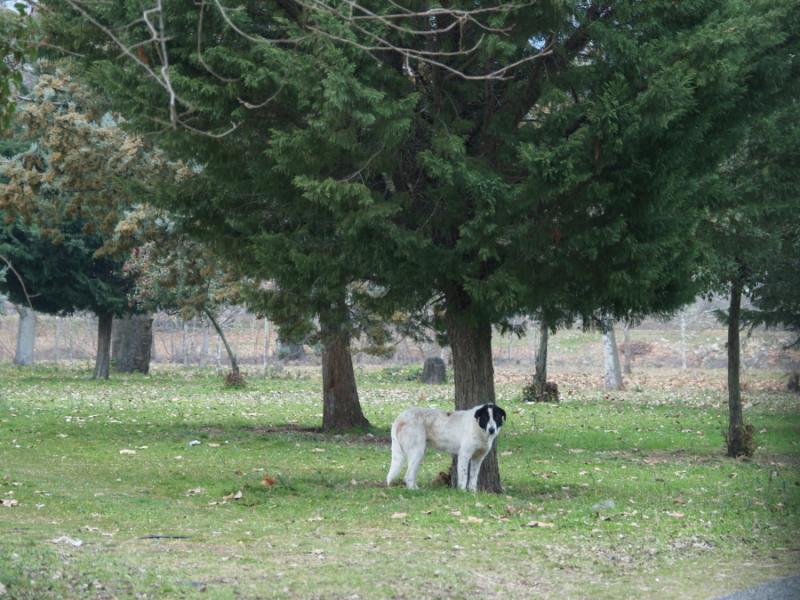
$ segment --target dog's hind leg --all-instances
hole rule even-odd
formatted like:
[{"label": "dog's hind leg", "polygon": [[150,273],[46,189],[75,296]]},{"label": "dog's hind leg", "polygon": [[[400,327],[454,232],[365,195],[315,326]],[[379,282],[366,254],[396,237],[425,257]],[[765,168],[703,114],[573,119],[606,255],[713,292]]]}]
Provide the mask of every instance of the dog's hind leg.
[{"label": "dog's hind leg", "polygon": [[407,454],[408,464],[404,480],[408,489],[418,489],[416,482],[417,473],[423,458],[425,451],[425,439],[422,437],[422,441],[415,443]]},{"label": "dog's hind leg", "polygon": [[402,467],[405,460],[405,455],[398,440],[393,437],[392,442],[392,454],[391,465],[387,475],[387,486],[390,486],[393,481],[397,478],[400,473]]}]

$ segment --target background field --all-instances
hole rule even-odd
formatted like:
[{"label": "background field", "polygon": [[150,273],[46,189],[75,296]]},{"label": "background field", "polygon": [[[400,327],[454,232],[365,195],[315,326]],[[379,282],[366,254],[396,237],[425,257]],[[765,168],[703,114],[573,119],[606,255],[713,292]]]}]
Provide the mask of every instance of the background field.
[{"label": "background field", "polygon": [[452,386],[426,387],[413,381],[418,366],[358,367],[361,401],[373,430],[331,437],[314,431],[321,421],[318,367],[289,367],[269,378],[252,375],[245,390],[223,390],[219,377],[209,370],[157,367],[152,377],[113,375],[110,382],[90,381],[84,368],[0,369],[0,577],[12,598],[85,597],[151,598],[204,596],[211,598],[524,598],[540,595],[562,598],[706,598],[784,574],[797,573],[800,554],[800,401],[785,391],[785,373],[750,369],[745,374],[745,418],[755,426],[761,448],[751,463],[724,459],[721,431],[726,421],[724,369],[636,369],[625,392],[607,393],[599,389],[600,373],[553,368],[564,399],[560,405],[527,405],[517,401],[525,365],[498,365],[498,400],[510,414],[498,444],[505,495],[464,494],[433,484],[450,460],[441,454],[429,454],[420,473],[420,492],[382,484],[389,461],[388,428],[395,414],[410,404],[452,407]]}]

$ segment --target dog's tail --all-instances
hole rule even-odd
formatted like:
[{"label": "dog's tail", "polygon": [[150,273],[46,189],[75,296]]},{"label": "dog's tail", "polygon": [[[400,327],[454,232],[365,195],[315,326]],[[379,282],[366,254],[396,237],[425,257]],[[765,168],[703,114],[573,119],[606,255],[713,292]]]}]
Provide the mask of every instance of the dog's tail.
[{"label": "dog's tail", "polygon": [[398,477],[402,468],[404,462],[405,456],[398,438],[396,428],[397,424],[394,423],[391,430],[392,446],[392,456],[391,465],[387,477],[387,486],[390,486],[393,481]]}]

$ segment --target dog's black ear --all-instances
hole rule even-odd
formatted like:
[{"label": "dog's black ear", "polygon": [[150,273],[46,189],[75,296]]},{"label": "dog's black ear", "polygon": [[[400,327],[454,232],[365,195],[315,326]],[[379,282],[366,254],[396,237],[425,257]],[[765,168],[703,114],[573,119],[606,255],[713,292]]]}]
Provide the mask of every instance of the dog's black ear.
[{"label": "dog's black ear", "polygon": [[478,422],[479,426],[485,430],[489,420],[489,416],[488,405],[483,405],[474,413],[474,417]]},{"label": "dog's black ear", "polygon": [[498,426],[502,426],[506,418],[506,412],[497,405],[493,406],[493,411],[495,416],[495,420],[498,424]]}]

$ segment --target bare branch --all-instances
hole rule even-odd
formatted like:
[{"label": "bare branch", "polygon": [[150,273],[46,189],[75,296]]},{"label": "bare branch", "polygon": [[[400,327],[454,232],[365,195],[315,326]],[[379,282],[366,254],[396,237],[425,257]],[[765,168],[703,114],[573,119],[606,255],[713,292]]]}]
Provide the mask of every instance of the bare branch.
[{"label": "bare branch", "polygon": [[19,282],[28,304],[31,309],[34,310],[31,299],[31,296],[29,295],[24,282],[21,276],[16,270],[10,261],[4,256],[0,253],[0,260],[6,263],[8,267],[16,277]]},{"label": "bare branch", "polygon": [[283,89],[284,85],[282,84],[275,93],[262,102],[258,104],[252,104],[246,101],[241,98],[237,98],[241,105],[249,109],[258,109],[262,108],[274,100],[280,93]]},{"label": "bare branch", "polygon": [[203,57],[202,46],[202,39],[204,15],[204,11],[206,4],[205,0],[201,0],[197,24],[197,51],[198,59],[204,68],[213,76],[225,83],[231,83],[239,81],[239,77],[234,79],[225,77],[216,73],[205,61]]}]

